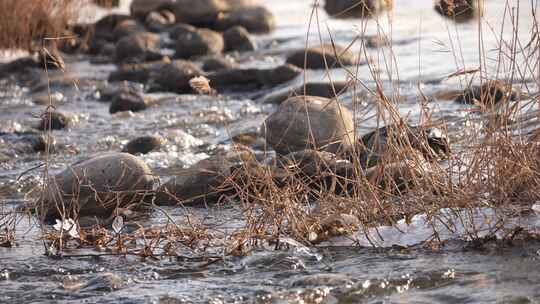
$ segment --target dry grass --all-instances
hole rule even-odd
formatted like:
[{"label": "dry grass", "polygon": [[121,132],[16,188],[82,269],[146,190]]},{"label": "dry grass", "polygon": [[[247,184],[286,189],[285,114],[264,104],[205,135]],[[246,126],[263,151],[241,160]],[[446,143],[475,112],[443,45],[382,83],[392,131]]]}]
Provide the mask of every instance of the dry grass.
[{"label": "dry grass", "polygon": [[43,39],[61,36],[64,30],[70,22],[74,21],[76,17],[77,7],[76,1],[68,0],[2,0],[0,3],[0,27],[2,30],[0,34],[0,49],[23,49],[33,51],[38,50],[41,46]]}]

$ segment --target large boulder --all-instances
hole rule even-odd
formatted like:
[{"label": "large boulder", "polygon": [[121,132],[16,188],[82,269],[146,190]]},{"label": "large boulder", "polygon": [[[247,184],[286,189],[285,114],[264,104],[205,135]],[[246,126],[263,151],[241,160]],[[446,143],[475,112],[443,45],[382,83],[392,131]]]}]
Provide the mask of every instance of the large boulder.
[{"label": "large boulder", "polygon": [[272,146],[277,153],[282,154],[309,149],[321,150],[336,153],[350,150],[353,148],[354,126],[352,115],[350,111],[336,100],[310,96],[299,96],[290,98],[281,104],[278,109],[267,118],[262,128],[266,139],[267,143]]},{"label": "large boulder", "polygon": [[151,33],[144,32],[125,37],[119,40],[116,45],[115,58],[115,62],[121,63],[130,62],[128,63],[142,62],[154,60],[158,60],[162,58],[159,47],[160,43],[160,38],[158,35]]},{"label": "large boulder", "polygon": [[337,45],[327,44],[322,44],[322,45],[294,51],[288,55],[286,62],[300,68],[313,69],[338,68],[342,65],[347,66],[355,65],[357,61],[354,54],[349,50]]},{"label": "large boulder", "polygon": [[391,0],[327,0],[324,7],[327,13],[333,17],[340,18],[369,18],[378,15],[382,10],[388,9],[392,7],[393,1]]},{"label": "large boulder", "polygon": [[154,177],[149,167],[142,161],[134,156],[124,153],[106,153],[73,165],[49,179],[42,193],[41,200],[44,215],[46,219],[52,219],[64,216],[68,218],[77,218],[83,216],[107,217],[117,208],[140,208],[144,201],[150,198],[154,183]]},{"label": "large boulder", "polygon": [[221,30],[225,30],[235,26],[241,26],[253,33],[268,33],[274,30],[276,26],[276,21],[274,16],[267,8],[260,6],[253,7],[249,7],[237,9],[231,11],[220,15],[219,19],[216,22],[216,27]]},{"label": "large boulder", "polygon": [[441,15],[457,22],[465,22],[473,19],[476,17],[481,15],[483,11],[484,0],[438,0],[435,4],[435,10]]},{"label": "large boulder", "polygon": [[223,37],[220,33],[207,29],[194,29],[184,28],[184,30],[179,33],[176,38],[176,57],[187,59],[194,56],[211,55],[220,54],[224,49],[224,42]]}]

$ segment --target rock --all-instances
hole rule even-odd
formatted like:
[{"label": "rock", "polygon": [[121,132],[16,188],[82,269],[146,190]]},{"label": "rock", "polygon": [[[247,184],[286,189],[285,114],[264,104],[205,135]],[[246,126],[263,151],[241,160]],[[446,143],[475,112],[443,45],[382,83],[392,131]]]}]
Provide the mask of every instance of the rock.
[{"label": "rock", "polygon": [[195,56],[221,54],[224,48],[224,41],[221,34],[208,29],[197,29],[191,31],[187,29],[180,33],[176,39],[176,44],[175,49],[177,58],[183,58],[187,59]]},{"label": "rock", "polygon": [[346,193],[350,193],[357,173],[354,164],[345,160],[341,160],[334,154],[329,152],[308,149],[300,151],[292,152],[281,158],[281,162],[280,166],[287,172],[294,175],[297,179],[308,186],[316,192],[324,191],[325,192],[331,192],[340,195]]},{"label": "rock", "polygon": [[40,130],[58,130],[66,128],[70,125],[71,121],[71,118],[64,114],[60,112],[55,111],[50,113],[50,115],[46,113],[43,115],[41,120],[37,128]]},{"label": "rock", "polygon": [[202,67],[204,71],[216,71],[221,70],[232,69],[236,68],[236,64],[232,58],[225,57],[221,56],[213,56],[208,58],[203,61],[203,65]]},{"label": "rock", "polygon": [[251,37],[248,31],[244,27],[238,26],[234,26],[229,29],[223,33],[223,35],[225,46],[225,51],[237,51],[241,52],[248,51],[254,51],[256,48],[256,43]]},{"label": "rock", "polygon": [[[325,69],[327,64],[328,68],[338,68],[342,66],[340,65],[349,66],[355,65],[357,62],[354,55],[351,51],[336,45],[334,46],[330,44],[322,44],[324,45],[309,48],[305,50],[298,50],[293,52],[287,57],[286,62],[300,68],[315,69]],[[326,58],[326,64],[324,63]]]},{"label": "rock", "polygon": [[230,91],[243,91],[257,89],[264,87],[272,87],[292,80],[302,73],[300,69],[290,65],[284,65],[276,68],[268,69],[232,69],[216,71],[208,74],[207,77],[210,81],[210,85],[214,88]]},{"label": "rock", "polygon": [[141,33],[144,33],[146,30],[143,24],[140,23],[136,20],[130,19],[125,19],[127,20],[120,21],[115,27],[113,31],[113,36],[115,41],[117,41],[125,37]]},{"label": "rock", "polygon": [[159,61],[157,62],[151,62],[147,63],[123,65],[116,71],[111,72],[108,78],[108,82],[123,81],[129,81],[142,83],[146,83],[150,80],[152,72],[158,70],[165,64],[164,61]]},{"label": "rock", "polygon": [[128,142],[123,148],[122,152],[132,154],[146,154],[152,151],[160,148],[163,143],[163,138],[156,136],[143,136],[134,139]]},{"label": "rock", "polygon": [[197,28],[193,26],[188,24],[184,24],[180,23],[181,24],[177,24],[168,30],[170,39],[176,41],[180,36],[195,32],[197,31]]},{"label": "rock", "polygon": [[383,37],[379,35],[372,35],[374,36],[370,36],[364,37],[364,39],[366,47],[371,48],[379,48],[390,45],[390,41],[385,37]]},{"label": "rock", "polygon": [[45,218],[51,220],[55,218],[60,218],[62,213],[66,218],[75,218],[86,216],[107,217],[117,208],[139,209],[144,201],[150,198],[154,182],[154,177],[149,167],[142,161],[134,156],[124,153],[106,153],[75,164],[60,173],[49,179],[43,191],[42,200]]},{"label": "rock", "polygon": [[248,7],[236,9],[224,14],[220,15],[215,27],[223,31],[235,26],[241,26],[251,33],[268,33],[274,30],[276,26],[276,20],[272,13],[264,7],[260,6],[253,7]]},{"label": "rock", "polygon": [[205,74],[196,65],[190,62],[181,60],[176,60],[171,63],[162,65],[152,71],[151,75],[152,81],[155,86],[152,91],[157,91],[161,90],[173,92],[180,94],[192,93],[193,91],[189,83],[191,79],[199,76],[203,76]]},{"label": "rock", "polygon": [[173,8],[177,21],[180,22],[204,27],[213,24],[217,19],[220,14],[228,9],[226,1],[218,0],[199,0],[195,1],[191,0],[177,0],[174,5]]},{"label": "rock", "polygon": [[112,292],[116,290],[120,289],[126,286],[126,284],[122,278],[115,274],[111,273],[101,273],[94,276],[94,277],[82,285],[80,289],[81,292]]},{"label": "rock", "polygon": [[[436,128],[427,128],[420,126],[408,126],[399,127],[396,125],[389,125],[366,134],[359,140],[359,144],[356,151],[360,158],[360,163],[365,169],[376,165],[382,162],[387,163],[384,159],[396,155],[396,151],[389,147],[396,147],[396,149],[404,148],[404,152],[408,151],[407,147],[410,147],[421,153],[426,160],[437,160],[442,157],[446,156],[451,152],[449,139],[442,131]],[[394,159],[389,161],[396,161]]]},{"label": "rock", "polygon": [[123,21],[133,19],[129,15],[117,14],[111,14],[104,17],[97,21],[94,25],[94,35],[93,39],[102,39],[108,41],[114,41],[114,31],[118,24]]},{"label": "rock", "polygon": [[136,62],[142,62],[156,60],[160,60],[162,56],[159,49],[160,39],[158,35],[151,33],[140,33],[125,37],[119,40],[116,45],[115,61],[119,63],[123,63],[127,62],[131,63]]},{"label": "rock", "polygon": [[471,104],[478,102],[485,105],[491,105],[506,101],[513,101],[525,96],[520,91],[512,88],[512,84],[497,80],[489,80],[481,86],[472,86],[465,90],[454,100],[457,102]]},{"label": "rock", "polygon": [[162,10],[158,12],[154,11],[148,14],[145,19],[145,23],[148,29],[153,32],[160,32],[171,26],[176,22],[175,14],[167,10]]},{"label": "rock", "polygon": [[[0,143],[9,143],[13,147],[16,152],[21,153],[28,153],[43,152],[46,150],[47,140],[46,135],[32,131],[25,131],[21,132],[6,133],[0,132]],[[49,151],[52,152],[54,151],[55,141],[52,136]]]},{"label": "rock", "polygon": [[365,177],[371,184],[382,189],[387,193],[402,194],[406,192],[410,189],[427,182],[423,187],[428,187],[434,184],[437,179],[440,183],[444,174],[432,174],[431,167],[427,163],[423,155],[416,150],[412,150],[405,159],[389,162],[381,163],[369,168],[365,172]]},{"label": "rock", "polygon": [[119,112],[128,111],[137,112],[145,110],[148,106],[148,105],[144,98],[141,94],[136,93],[132,91],[121,91],[113,97],[109,110],[110,113],[113,114]]},{"label": "rock", "polygon": [[435,6],[436,12],[443,16],[453,20],[457,22],[466,22],[474,19],[482,14],[484,4],[484,0],[437,0]]},{"label": "rock", "polygon": [[352,115],[348,109],[343,106],[336,100],[310,96],[299,96],[290,98],[281,104],[278,109],[267,118],[262,128],[265,133],[265,137],[268,144],[272,146],[277,153],[285,155],[291,152],[307,149],[321,150],[336,153],[346,151],[353,148],[354,125]]},{"label": "rock", "polygon": [[208,159],[202,160],[188,169],[184,169],[176,173],[172,179],[157,190],[157,195],[155,203],[159,205],[168,205],[187,204],[199,206],[213,205],[220,202],[228,195],[234,193],[234,189],[226,183],[233,175],[239,164],[253,161],[254,157],[252,152],[248,150],[242,151],[232,151],[224,155],[223,154],[214,156]]},{"label": "rock", "polygon": [[384,10],[392,8],[392,0],[327,0],[324,7],[328,15],[338,18],[369,18],[373,17],[377,15]]},{"label": "rock", "polygon": [[147,17],[147,15],[153,12],[159,11],[163,9],[170,9],[174,7],[175,0],[132,0],[130,7],[130,11],[131,15],[138,19],[143,20]]},{"label": "rock", "polygon": [[335,273],[321,273],[317,274],[300,276],[299,278],[295,278],[290,284],[290,287],[294,288],[303,287],[301,288],[312,287],[323,287],[327,288],[328,286],[341,287],[352,284],[353,282],[351,278],[343,274]]},{"label": "rock", "polygon": [[0,63],[0,79],[8,77],[14,74],[25,74],[33,69],[40,68],[40,64],[35,56],[29,56],[27,57],[19,58],[4,64]]},{"label": "rock", "polygon": [[280,104],[284,101],[293,96],[301,95],[318,96],[318,97],[331,98],[338,96],[346,91],[349,84],[348,82],[344,82],[322,83],[316,82],[314,83],[307,83],[291,89],[284,92],[280,92],[276,94],[272,94],[265,97],[264,100],[265,103]]}]

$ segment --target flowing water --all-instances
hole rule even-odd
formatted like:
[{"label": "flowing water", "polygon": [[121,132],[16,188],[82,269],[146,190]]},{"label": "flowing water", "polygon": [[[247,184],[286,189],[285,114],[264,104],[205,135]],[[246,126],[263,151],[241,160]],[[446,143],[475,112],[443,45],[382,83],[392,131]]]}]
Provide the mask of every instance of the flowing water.
[{"label": "flowing water", "polygon": [[[403,233],[389,227],[382,227],[379,231],[384,238],[379,248],[371,248],[369,242],[361,237],[354,242],[344,239],[332,240],[317,248],[306,248],[290,239],[287,251],[260,250],[246,257],[225,257],[214,263],[182,259],[143,260],[138,257],[79,257],[56,259],[45,256],[40,230],[32,219],[21,217],[15,226],[17,247],[0,249],[0,303],[74,302],[97,303],[374,303],[540,303],[540,243],[529,242],[516,245],[498,244],[480,250],[467,244],[459,233],[447,234],[448,244],[441,252],[431,252],[418,245],[430,235],[420,215],[408,225],[400,223]],[[276,14],[278,27],[272,34],[257,37],[261,50],[242,58],[242,66],[267,67],[281,64],[287,51],[305,47],[307,37],[310,45],[331,39],[345,46],[366,29],[366,34],[386,33],[392,37],[392,49],[367,50],[367,54],[378,67],[384,91],[392,97],[399,91],[399,110],[412,124],[421,122],[420,92],[429,97],[434,119],[447,121],[452,138],[457,139],[466,133],[465,119],[476,115],[466,106],[432,97],[439,91],[463,89],[467,85],[465,77],[444,78],[459,70],[479,68],[482,58],[487,58],[486,68],[493,77],[511,80],[510,65],[497,68],[499,35],[511,40],[513,32],[505,12],[520,13],[515,28],[518,36],[526,45],[534,20],[530,12],[531,1],[509,1],[513,7],[508,9],[502,0],[488,1],[486,16],[481,28],[485,57],[478,52],[479,26],[477,22],[457,24],[442,18],[433,11],[431,1],[398,0],[391,16],[380,16],[378,28],[375,21],[343,20],[329,19],[322,9],[312,16],[312,3],[306,0],[264,0],[264,4]],[[51,173],[59,172],[68,164],[97,153],[120,150],[127,141],[140,135],[159,134],[168,141],[165,147],[141,157],[166,180],[171,168],[183,168],[207,157],[213,151],[230,147],[230,136],[256,130],[275,106],[262,103],[261,94],[230,95],[209,97],[155,93],[148,95],[156,105],[140,113],[109,115],[108,104],[99,101],[99,91],[107,85],[107,75],[116,68],[109,64],[94,64],[85,56],[67,56],[67,73],[50,72],[51,88],[58,109],[76,117],[74,125],[67,130],[53,131],[57,146],[49,158]],[[0,141],[0,200],[2,212],[12,210],[24,202],[26,193],[40,183],[44,155],[25,153],[3,137]],[[46,83],[21,88],[8,79],[0,81],[0,132],[26,131],[36,124],[45,107]],[[217,230],[234,230],[242,225],[240,212],[235,205],[217,210],[183,209],[166,209],[179,224],[190,214]],[[335,70],[330,73],[332,80],[346,80],[353,75],[361,84],[362,91],[374,88],[373,73],[366,65],[351,71]],[[530,229],[540,226],[540,220],[534,214],[514,222]],[[310,81],[329,81],[327,72],[310,71],[304,76]],[[526,77],[517,85],[532,96],[537,90],[535,83]],[[366,132],[377,125],[377,120],[359,118],[359,132]],[[492,210],[478,210],[477,221],[486,223],[497,216]],[[168,219],[156,212],[142,224],[148,226],[162,224]],[[305,77],[300,77],[294,81],[265,93],[277,92],[301,84]],[[353,103],[353,94],[346,94],[339,99],[350,108]],[[528,133],[528,127],[519,125],[516,129],[523,133]],[[371,97],[367,94],[360,106],[367,106]],[[527,123],[534,126],[536,117],[528,117]],[[110,273],[119,276],[120,282],[110,279]],[[534,113],[534,108],[524,107],[525,113]],[[84,254],[89,252],[75,250],[70,254]],[[501,32],[502,22],[508,23]],[[224,254],[216,249],[215,256]],[[352,49],[361,50],[357,43]]]}]

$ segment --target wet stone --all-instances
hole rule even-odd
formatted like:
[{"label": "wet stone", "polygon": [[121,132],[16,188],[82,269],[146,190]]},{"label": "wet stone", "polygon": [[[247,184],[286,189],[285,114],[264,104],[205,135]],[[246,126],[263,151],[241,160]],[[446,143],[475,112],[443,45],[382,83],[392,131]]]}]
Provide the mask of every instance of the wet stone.
[{"label": "wet stone", "polygon": [[115,60],[118,63],[133,63],[150,61],[155,60],[159,60],[163,57],[160,53],[160,38],[157,34],[143,32],[142,33],[138,33],[127,36],[119,40],[116,45]]},{"label": "wet stone", "polygon": [[62,172],[50,178],[44,187],[41,199],[36,203],[44,205],[45,219],[50,220],[60,217],[60,211],[68,218],[76,218],[85,216],[108,217],[117,208],[142,209],[141,205],[150,198],[155,179],[151,170],[143,161],[132,155],[125,153],[105,153],[72,165]]},{"label": "wet stone", "polygon": [[134,139],[128,142],[124,147],[122,151],[123,152],[131,154],[146,154],[150,152],[158,149],[162,146],[163,142],[162,138],[158,136],[143,136]]},{"label": "wet stone", "polygon": [[355,65],[357,61],[354,54],[349,50],[338,45],[324,44],[323,45],[311,47],[307,49],[303,49],[295,51],[289,54],[286,60],[287,63],[294,65],[300,68],[313,69],[338,68],[342,65],[347,66]]},{"label": "wet stone", "polygon": [[352,115],[348,109],[340,104],[337,100],[333,100],[319,97],[307,96],[299,96],[290,98],[281,104],[278,109],[267,118],[262,128],[267,133],[265,137],[269,145],[273,147],[276,152],[280,154],[287,154],[291,152],[303,150],[307,148],[321,149],[333,153],[352,149],[353,144],[351,140],[354,133],[354,125]]},{"label": "wet stone", "polygon": [[248,7],[236,9],[222,15],[220,17],[217,21],[215,26],[221,30],[226,30],[235,26],[241,26],[251,33],[268,33],[272,31],[276,28],[276,21],[274,16],[267,8],[260,6],[254,6],[252,7]]},{"label": "wet stone", "polygon": [[192,30],[186,29],[179,33],[176,39],[175,53],[177,58],[182,58],[186,59],[194,56],[211,55],[223,53],[224,45],[223,37],[220,33],[207,29],[198,29]]},{"label": "wet stone", "polygon": [[128,111],[137,112],[142,111],[148,108],[148,104],[142,95],[131,91],[125,91],[117,93],[113,98],[110,106],[109,111],[112,114],[119,112]]},{"label": "wet stone", "polygon": [[70,117],[65,114],[60,112],[55,111],[48,114],[49,113],[44,113],[38,127],[39,130],[59,130],[67,128],[70,124],[72,120]]},{"label": "wet stone", "polygon": [[234,26],[223,33],[223,37],[225,42],[225,51],[237,51],[241,52],[250,51],[254,51],[257,47],[255,42],[252,38],[249,33],[244,27],[238,26]]},{"label": "wet stone", "polygon": [[236,63],[231,58],[219,56],[214,56],[208,58],[203,61],[203,65],[202,67],[204,71],[209,71],[207,72],[221,70],[232,69],[236,67]]},{"label": "wet stone", "polygon": [[327,13],[333,17],[338,18],[369,18],[373,17],[377,15],[385,9],[389,9],[392,5],[392,0],[327,0],[324,7]]}]

